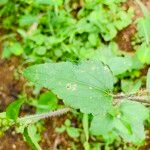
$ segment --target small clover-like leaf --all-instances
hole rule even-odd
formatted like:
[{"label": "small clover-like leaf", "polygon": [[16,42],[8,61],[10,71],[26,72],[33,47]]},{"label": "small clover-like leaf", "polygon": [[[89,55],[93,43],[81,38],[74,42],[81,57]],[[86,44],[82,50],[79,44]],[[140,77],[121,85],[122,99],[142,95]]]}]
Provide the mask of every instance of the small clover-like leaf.
[{"label": "small clover-like leaf", "polygon": [[38,65],[33,66],[26,69],[24,73],[25,77],[27,78],[31,81],[36,84],[38,84],[49,89],[56,94],[59,98],[63,99],[65,104],[77,109],[80,109],[82,112],[87,113],[100,114],[104,114],[111,108],[112,104],[112,98],[109,93],[112,91],[113,87],[113,77],[110,71],[107,66],[104,65],[100,62],[91,61],[87,61],[82,63],[78,65],[73,64],[69,62],[55,63],[50,63]]}]

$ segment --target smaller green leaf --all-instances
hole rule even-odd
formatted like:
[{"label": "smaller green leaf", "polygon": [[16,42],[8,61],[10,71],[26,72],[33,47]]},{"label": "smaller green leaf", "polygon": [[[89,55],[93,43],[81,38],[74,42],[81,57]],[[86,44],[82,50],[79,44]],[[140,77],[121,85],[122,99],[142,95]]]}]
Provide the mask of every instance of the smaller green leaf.
[{"label": "smaller green leaf", "polygon": [[35,49],[36,54],[40,55],[41,56],[45,55],[46,51],[46,47],[42,46],[40,46]]},{"label": "smaller green leaf", "polygon": [[45,36],[42,34],[36,34],[34,35],[30,37],[29,36],[30,40],[34,41],[37,45],[42,45],[43,44],[45,40]]},{"label": "smaller green leaf", "polygon": [[103,135],[103,136],[107,134],[111,131],[114,126],[114,120],[113,122],[114,118],[110,115],[108,114],[104,116],[94,116],[94,117],[91,123],[90,131],[92,135]]},{"label": "smaller green leaf", "polygon": [[142,63],[145,64],[143,63],[150,64],[150,58],[149,60],[150,56],[150,47],[145,44],[147,43],[143,43],[137,50],[136,55],[137,53],[137,56]]},{"label": "smaller green leaf", "polygon": [[28,26],[32,24],[37,21],[37,18],[35,16],[29,15],[26,15],[22,16],[19,20],[19,25],[22,26]]},{"label": "smaller green leaf", "polygon": [[39,134],[37,134],[37,130],[35,126],[33,125],[29,125],[31,126],[26,127],[23,134],[25,139],[34,150],[42,150],[39,145],[38,142],[40,138]]},{"label": "smaller green leaf", "polygon": [[71,125],[71,121],[68,119],[66,119],[64,124],[65,124],[66,127],[70,127]]},{"label": "smaller green leaf", "polygon": [[91,45],[93,46],[97,46],[98,40],[99,42],[98,34],[91,33],[90,35],[89,33],[88,39]]},{"label": "smaller green leaf", "polygon": [[149,67],[147,75],[146,88],[148,90],[150,90],[150,69]]},{"label": "smaller green leaf", "polygon": [[[149,112],[147,108],[143,105],[139,103],[135,102],[123,102],[120,107],[121,117],[120,115],[120,120],[127,128],[127,129],[131,131],[128,134],[124,132],[123,134],[122,131],[123,131],[121,128],[120,132],[121,136],[126,140],[130,142],[134,142],[136,144],[140,144],[145,140],[146,136],[144,129],[144,121],[148,118],[149,114]],[[139,110],[135,112],[135,110]]]},{"label": "smaller green leaf", "polygon": [[[37,105],[39,105],[39,107],[37,107],[37,112],[41,112],[39,113],[45,112],[56,109],[58,105],[57,104],[58,101],[56,96],[51,92],[46,92],[42,94],[41,93],[39,100],[37,101]],[[43,105],[43,109],[42,107]]]},{"label": "smaller green leaf", "polygon": [[90,147],[90,143],[86,141],[86,143],[85,141],[83,145],[85,150],[91,150]]},{"label": "smaller green leaf", "polygon": [[72,127],[70,127],[66,129],[67,133],[70,137],[75,138],[79,137],[80,133],[79,134],[79,129]]},{"label": "smaller green leaf", "polygon": [[11,54],[10,47],[7,45],[5,45],[2,53],[2,58],[6,58],[6,59],[10,57],[12,53]]},{"label": "smaller green leaf", "polygon": [[6,114],[7,118],[12,119],[16,121],[19,114],[19,112],[21,107],[24,102],[24,100],[20,99],[22,100],[19,100],[15,101],[8,106],[6,110]]},{"label": "smaller green leaf", "polygon": [[143,18],[142,18],[138,21],[138,25],[137,28],[140,36],[143,37],[144,37],[144,39],[148,45],[150,42],[150,33],[149,29],[150,23],[150,17],[145,19]]},{"label": "smaller green leaf", "polygon": [[63,4],[63,0],[56,0],[58,1],[52,0],[35,0],[35,2],[42,5],[46,5],[59,6]]},{"label": "smaller green leaf", "polygon": [[111,58],[108,62],[109,63],[107,63],[114,75],[118,75],[123,73],[128,70],[132,67],[132,59],[129,57],[115,57]]},{"label": "smaller green leaf", "polygon": [[14,42],[16,43],[12,43],[12,46],[11,44],[10,49],[11,53],[17,56],[21,55],[23,53],[23,49],[20,43],[18,42]]},{"label": "smaller green leaf", "polygon": [[60,127],[55,129],[56,132],[59,133],[63,133],[66,129],[67,128],[63,125]]},{"label": "smaller green leaf", "polygon": [[141,80],[138,80],[134,82],[135,81],[129,80],[121,80],[121,88],[123,92],[128,93],[136,93],[140,88],[142,84]]}]

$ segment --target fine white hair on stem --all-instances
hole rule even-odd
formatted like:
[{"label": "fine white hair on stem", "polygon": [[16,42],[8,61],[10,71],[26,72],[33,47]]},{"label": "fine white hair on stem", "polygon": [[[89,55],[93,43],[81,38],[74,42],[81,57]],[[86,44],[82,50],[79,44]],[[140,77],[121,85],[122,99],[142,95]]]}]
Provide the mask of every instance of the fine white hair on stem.
[{"label": "fine white hair on stem", "polygon": [[54,117],[62,115],[72,110],[69,108],[61,108],[63,109],[59,109],[55,111],[52,111],[43,113],[32,115],[20,118],[19,117],[19,122],[26,121],[26,120],[30,120],[32,122],[37,121],[42,119]]}]

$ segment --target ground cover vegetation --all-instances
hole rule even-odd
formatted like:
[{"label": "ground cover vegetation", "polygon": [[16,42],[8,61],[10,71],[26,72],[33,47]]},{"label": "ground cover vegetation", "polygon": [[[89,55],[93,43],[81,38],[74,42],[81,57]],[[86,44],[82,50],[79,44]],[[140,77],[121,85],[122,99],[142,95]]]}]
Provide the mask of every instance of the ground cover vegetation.
[{"label": "ground cover vegetation", "polygon": [[[0,0],[0,27],[2,34],[0,37],[0,42],[3,44],[1,58],[3,60],[9,60],[13,57],[18,57],[21,61],[18,67],[14,73],[14,79],[19,81],[19,76],[24,77],[24,82],[22,91],[18,94],[16,99],[0,114],[0,136],[4,137],[6,133],[14,127],[16,133],[22,134],[24,140],[29,144],[32,149],[41,150],[40,143],[42,139],[42,133],[46,130],[44,119],[57,117],[60,118],[66,115],[65,120],[57,127],[57,121],[54,128],[56,134],[62,135],[66,134],[70,138],[68,142],[68,146],[71,150],[78,149],[92,150],[109,149],[139,149],[143,146],[148,145],[150,118],[149,106],[150,104],[150,72],[149,68],[150,60],[150,13],[144,2],[137,0],[132,2],[138,6],[142,14],[135,19],[135,10],[133,6],[125,6],[129,2],[125,0],[56,0]],[[133,24],[136,26],[136,30],[129,42],[132,44],[132,48],[127,51],[121,50],[116,42],[116,38],[119,33]],[[21,115],[22,109],[26,105],[32,108],[30,114]],[[60,149],[66,149],[59,144],[54,147]],[[77,120],[74,126],[73,118]]]}]

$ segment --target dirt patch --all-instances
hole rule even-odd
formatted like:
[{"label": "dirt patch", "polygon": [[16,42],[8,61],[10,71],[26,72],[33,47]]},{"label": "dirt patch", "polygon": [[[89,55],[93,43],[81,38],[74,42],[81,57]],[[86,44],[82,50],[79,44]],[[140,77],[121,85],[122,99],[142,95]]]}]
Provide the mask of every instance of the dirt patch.
[{"label": "dirt patch", "polygon": [[72,140],[67,136],[67,134],[63,133],[65,134],[59,134],[55,132],[56,127],[60,127],[63,123],[67,117],[67,115],[62,116],[64,117],[60,117],[49,119],[46,121],[46,130],[43,134],[43,138],[40,144],[42,148],[42,150],[56,150],[58,148],[64,150],[71,150],[71,148],[69,144],[71,144],[68,142]]},{"label": "dirt patch", "polygon": [[9,131],[1,138],[0,139],[0,144],[1,142],[0,146],[0,150],[30,150],[30,148],[28,146],[23,140],[22,136],[15,133],[15,132],[11,130]]},{"label": "dirt patch", "polygon": [[[124,4],[125,9],[129,9],[127,8],[131,7],[135,10],[134,11],[133,23],[126,28],[124,29],[120,32],[118,34],[116,38],[116,42],[117,42],[120,49],[127,52],[132,52],[133,50],[132,43],[131,45],[132,38],[136,32],[136,27],[135,20],[140,17],[143,16],[142,12],[139,6],[136,2],[132,0],[128,0],[128,2]],[[143,2],[148,9],[150,10],[150,1],[148,0],[143,0]]]},{"label": "dirt patch", "polygon": [[14,57],[13,57],[8,61],[4,60],[0,60],[0,111],[3,111],[9,103],[13,101],[13,100],[17,98],[17,95],[21,92],[23,84],[24,83],[20,80],[18,81],[14,79],[14,72],[16,68],[19,63],[19,59],[18,59]]}]

